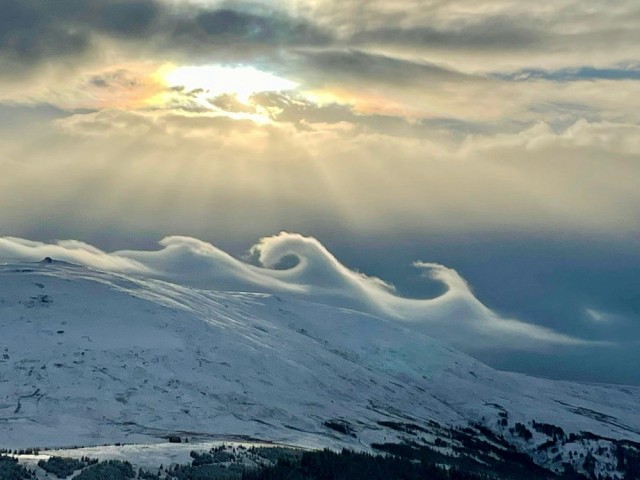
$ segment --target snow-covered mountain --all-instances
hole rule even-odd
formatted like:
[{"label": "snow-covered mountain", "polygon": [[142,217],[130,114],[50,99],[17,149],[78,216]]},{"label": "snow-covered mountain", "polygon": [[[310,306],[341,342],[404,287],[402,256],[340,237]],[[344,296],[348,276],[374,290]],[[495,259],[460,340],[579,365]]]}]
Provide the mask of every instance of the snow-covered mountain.
[{"label": "snow-covered mountain", "polygon": [[217,291],[172,283],[138,274],[109,273],[58,261],[5,263],[0,269],[0,448],[88,445],[118,442],[152,442],[175,434],[197,438],[251,437],[307,446],[352,447],[370,449],[372,444],[416,442],[449,454],[461,440],[447,431],[470,429],[493,446],[508,445],[531,456],[539,464],[559,471],[566,462],[582,468],[584,455],[594,458],[596,472],[616,472],[615,453],[621,443],[637,450],[640,439],[640,388],[552,381],[496,371],[432,338],[408,323],[389,317],[302,299],[297,295]]}]

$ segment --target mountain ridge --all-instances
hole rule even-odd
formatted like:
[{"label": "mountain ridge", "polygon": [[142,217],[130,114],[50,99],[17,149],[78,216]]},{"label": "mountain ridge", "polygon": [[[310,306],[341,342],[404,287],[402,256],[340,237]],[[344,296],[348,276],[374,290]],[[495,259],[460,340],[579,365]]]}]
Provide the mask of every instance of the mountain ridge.
[{"label": "mountain ridge", "polygon": [[[56,261],[49,263],[22,263],[0,265],[0,319],[3,335],[0,352],[0,424],[5,433],[0,440],[0,448],[154,442],[180,431],[198,437],[239,435],[305,446],[366,449],[415,442],[448,452],[460,442],[450,431],[471,428],[489,444],[504,441],[546,468],[559,469],[570,459],[563,449],[573,434],[576,451],[600,445],[601,455],[595,455],[604,472],[611,463],[606,461],[620,441],[640,442],[640,388],[554,381],[497,371],[396,320],[279,294],[211,291],[123,273],[108,273]],[[451,436],[451,443],[437,447],[435,438]],[[553,454],[540,447],[545,444],[558,450]]]}]

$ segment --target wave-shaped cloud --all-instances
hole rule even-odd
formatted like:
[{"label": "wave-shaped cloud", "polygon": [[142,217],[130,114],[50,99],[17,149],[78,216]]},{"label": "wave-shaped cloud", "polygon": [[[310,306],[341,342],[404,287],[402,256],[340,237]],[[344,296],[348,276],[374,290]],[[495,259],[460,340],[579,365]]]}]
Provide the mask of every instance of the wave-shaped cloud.
[{"label": "wave-shaped cloud", "polygon": [[[160,243],[161,249],[154,251],[125,250],[108,253],[82,242],[72,240],[44,243],[12,237],[0,237],[0,260],[5,262],[18,261],[38,261],[48,257],[111,272],[138,275],[205,289],[235,291],[250,291],[290,295],[302,299],[362,311],[397,322],[402,322],[407,327],[444,340],[460,348],[471,351],[493,348],[520,349],[538,349],[560,344],[573,345],[589,342],[544,328],[500,316],[484,305],[474,295],[466,282],[456,271],[436,263],[415,262],[414,267],[424,270],[425,275],[446,285],[446,292],[432,299],[411,299],[397,295],[392,286],[382,280],[351,270],[339,262],[317,239],[296,234],[283,232],[277,235],[263,238],[248,252],[258,265],[237,259],[209,243],[191,237],[175,236],[166,237]],[[286,260],[296,260],[290,268],[281,268]]]}]

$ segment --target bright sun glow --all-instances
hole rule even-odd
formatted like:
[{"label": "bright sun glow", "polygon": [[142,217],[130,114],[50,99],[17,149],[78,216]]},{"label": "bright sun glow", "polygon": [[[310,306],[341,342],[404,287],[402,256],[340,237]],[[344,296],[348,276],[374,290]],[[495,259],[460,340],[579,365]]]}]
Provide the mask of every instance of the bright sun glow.
[{"label": "bright sun glow", "polygon": [[224,94],[235,94],[239,101],[246,103],[253,94],[261,92],[283,91],[295,89],[299,84],[252,67],[195,66],[173,67],[163,75],[165,81],[171,87],[183,87],[189,91],[200,90],[210,98]]}]

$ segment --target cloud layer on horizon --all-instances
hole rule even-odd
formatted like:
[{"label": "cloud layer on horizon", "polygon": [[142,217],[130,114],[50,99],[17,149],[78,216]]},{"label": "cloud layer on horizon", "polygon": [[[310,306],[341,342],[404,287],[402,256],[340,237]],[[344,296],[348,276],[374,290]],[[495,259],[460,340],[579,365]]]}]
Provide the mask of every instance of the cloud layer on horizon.
[{"label": "cloud layer on horizon", "polygon": [[[277,105],[279,122],[267,125],[220,116],[175,111],[145,112],[110,110],[62,116],[31,134],[18,130],[0,140],[5,153],[0,163],[6,174],[0,180],[0,203],[4,206],[3,223],[6,233],[21,232],[27,225],[56,223],[57,228],[75,232],[101,224],[117,225],[124,231],[152,229],[160,233],[179,231],[202,237],[234,231],[252,236],[284,228],[307,232],[310,225],[381,234],[392,232],[468,232],[513,229],[536,232],[570,231],[601,235],[631,235],[640,229],[640,177],[637,173],[638,126],[632,123],[578,120],[559,130],[544,122],[513,132],[481,132],[460,136],[451,131],[456,124],[430,122],[422,125],[380,115],[357,115],[346,107],[318,107],[277,97],[265,100]],[[28,146],[20,139],[31,136]]]}]

